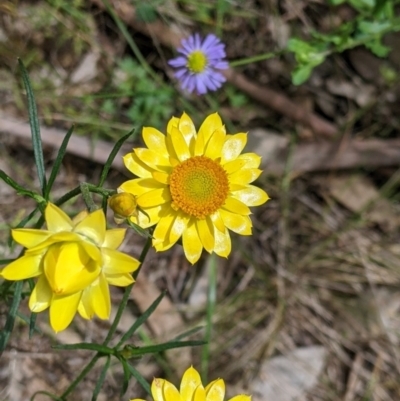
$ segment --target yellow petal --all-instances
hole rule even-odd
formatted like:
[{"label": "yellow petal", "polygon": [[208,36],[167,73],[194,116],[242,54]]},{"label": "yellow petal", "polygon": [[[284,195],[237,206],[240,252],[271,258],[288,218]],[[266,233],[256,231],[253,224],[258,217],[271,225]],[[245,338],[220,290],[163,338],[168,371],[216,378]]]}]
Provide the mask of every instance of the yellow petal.
[{"label": "yellow petal", "polygon": [[165,131],[169,134],[171,133],[172,127],[178,127],[179,121],[180,119],[176,117],[172,117],[169,121],[167,125],[167,130]]},{"label": "yellow petal", "polygon": [[73,225],[75,226],[80,223],[83,219],[87,217],[89,213],[88,212],[87,210],[83,210],[75,216],[74,217],[72,220]]},{"label": "yellow petal", "polygon": [[178,213],[174,221],[170,231],[169,234],[169,242],[175,244],[177,240],[181,237],[183,233],[186,229],[190,219],[191,218],[187,215],[182,213]]},{"label": "yellow petal", "polygon": [[19,244],[26,248],[30,248],[40,244],[52,235],[51,231],[35,229],[11,229],[13,239]]},{"label": "yellow petal", "polygon": [[212,223],[211,219],[207,218],[205,219],[197,220],[196,224],[197,226],[197,231],[202,244],[205,249],[210,253],[212,252],[214,245],[214,227]]},{"label": "yellow petal", "polygon": [[59,294],[70,294],[82,290],[91,284],[97,278],[100,273],[100,266],[91,260],[82,246],[78,243],[65,243],[61,245],[57,244],[50,247],[44,258],[44,269],[48,282],[54,293]]},{"label": "yellow petal", "polygon": [[64,296],[60,296],[54,295],[50,307],[50,322],[51,326],[55,332],[63,331],[71,322],[77,310],[81,297],[81,292],[77,292],[69,295]]},{"label": "yellow petal", "polygon": [[222,208],[223,209],[230,211],[233,213],[244,215],[248,215],[252,213],[251,212],[247,205],[242,202],[234,197],[233,193],[232,196],[227,198]]},{"label": "yellow petal", "polygon": [[229,176],[229,182],[232,183],[236,183],[240,185],[243,185],[248,184],[252,182],[258,178],[262,172],[263,171],[259,169],[255,169],[251,168],[253,169],[245,169],[239,170]]},{"label": "yellow petal", "polygon": [[79,241],[79,244],[93,261],[100,265],[102,264],[102,255],[99,247],[88,241],[81,241],[83,240]]},{"label": "yellow petal", "polygon": [[222,401],[224,400],[225,392],[225,384],[223,380],[222,379],[218,379],[208,384],[205,389],[206,393],[206,397],[207,401]]},{"label": "yellow petal", "polygon": [[129,285],[135,281],[130,273],[126,273],[124,274],[114,274],[116,275],[110,274],[112,275],[108,274],[107,273],[106,278],[109,284],[120,287],[125,287]]},{"label": "yellow petal", "polygon": [[245,395],[241,394],[243,395],[238,395],[234,397],[227,401],[251,401],[251,396]]},{"label": "yellow petal", "polygon": [[159,152],[166,155],[167,151],[165,141],[165,135],[155,128],[151,127],[143,127],[142,132],[142,136],[145,143],[148,148],[154,151]]},{"label": "yellow petal", "polygon": [[138,148],[133,150],[138,158],[144,163],[151,168],[155,170],[164,171],[166,167],[170,166],[169,159],[166,154],[152,150],[144,148]]},{"label": "yellow petal", "polygon": [[176,387],[171,383],[167,381],[165,381],[163,387],[163,396],[165,401],[180,401],[181,399],[181,397]]},{"label": "yellow petal", "polygon": [[195,221],[193,220],[188,223],[187,229],[183,232],[182,241],[185,255],[188,260],[193,264],[198,261],[201,255],[203,247],[197,231]]},{"label": "yellow petal", "polygon": [[119,188],[119,190],[130,193],[136,196],[139,196],[144,194],[155,189],[166,187],[164,184],[161,184],[152,178],[141,178],[127,181],[122,184]]},{"label": "yellow petal", "polygon": [[169,180],[170,174],[168,173],[156,171],[154,173],[153,171],[152,177],[153,179],[162,184],[168,184],[169,182]]},{"label": "yellow petal", "polygon": [[196,135],[196,130],[193,122],[191,118],[185,113],[183,113],[181,117],[178,121],[178,128],[179,130],[182,134],[187,144],[190,145],[190,144],[192,140]]},{"label": "yellow petal", "polygon": [[180,388],[180,392],[182,401],[192,400],[195,389],[202,384],[200,376],[196,369],[195,370],[192,366],[186,370],[182,378]]},{"label": "yellow petal", "polygon": [[143,228],[147,228],[152,226],[157,223],[160,219],[160,213],[163,207],[161,206],[155,206],[157,207],[149,208],[144,208],[143,212],[139,210],[137,218],[133,216],[129,218],[133,223],[137,224],[141,227]]},{"label": "yellow petal", "polygon": [[71,231],[73,227],[73,224],[70,218],[62,210],[52,203],[48,203],[45,210],[45,218],[47,225],[48,230],[54,232],[67,231]]},{"label": "yellow petal", "polygon": [[170,188],[164,187],[162,188],[156,189],[148,192],[138,197],[137,201],[139,206],[143,208],[152,207],[153,207],[164,204],[170,201],[171,199],[171,195],[169,189]]},{"label": "yellow petal", "polygon": [[43,269],[42,260],[44,253],[42,252],[40,253],[35,253],[29,254],[25,253],[25,255],[10,263],[0,272],[0,276],[7,280],[21,280],[37,276],[43,273]]},{"label": "yellow petal", "polygon": [[108,319],[110,315],[111,305],[110,299],[110,295],[108,283],[106,279],[102,273],[99,277],[97,282],[91,286],[88,290],[90,293],[91,302],[95,313],[100,319]]},{"label": "yellow petal", "polygon": [[[164,244],[162,248],[157,250],[162,250],[168,249],[169,241],[169,234],[176,217],[176,212],[174,212],[161,218],[155,229],[153,233],[153,246]],[[164,249],[164,246],[168,248]]]},{"label": "yellow petal", "polygon": [[89,214],[77,225],[75,227],[73,231],[86,237],[92,240],[96,245],[100,246],[104,243],[106,228],[106,221],[103,209],[99,209]]},{"label": "yellow petal", "polygon": [[198,131],[198,137],[203,136],[204,138],[204,143],[207,144],[211,136],[216,130],[221,130],[219,129],[225,130],[221,119],[218,113],[214,113],[210,115],[206,117],[206,118],[203,122]]},{"label": "yellow petal", "polygon": [[226,163],[222,166],[226,172],[230,175],[246,166],[246,161],[238,158],[230,161]]},{"label": "yellow petal", "polygon": [[123,162],[127,169],[135,175],[142,178],[151,177],[151,172],[152,174],[153,169],[141,161],[135,153],[131,152],[123,156]]},{"label": "yellow petal", "polygon": [[164,399],[163,388],[166,381],[164,379],[156,378],[155,378],[152,383],[151,387],[151,391],[154,401],[167,401]]},{"label": "yellow petal", "polygon": [[238,160],[245,161],[245,168],[258,168],[261,162],[261,156],[255,153],[250,153],[252,152],[248,153],[245,153],[238,156]]},{"label": "yellow petal", "polygon": [[241,235],[252,235],[252,224],[251,220],[248,216],[244,216],[221,209],[220,214],[223,220],[226,227],[231,230]]},{"label": "yellow petal", "polygon": [[125,237],[126,231],[126,229],[118,228],[116,229],[111,229],[106,231],[105,235],[105,239],[102,246],[107,248],[116,249],[121,245]]},{"label": "yellow petal", "polygon": [[[270,199],[265,191],[257,187],[252,185],[248,185],[246,189],[241,190],[232,192],[231,196],[249,206],[258,206],[263,204]],[[243,212],[239,214],[244,214]]]},{"label": "yellow petal", "polygon": [[138,260],[126,254],[119,251],[107,248],[102,248],[103,262],[102,271],[106,276],[110,275],[130,273],[134,272],[139,267],[140,263]]},{"label": "yellow petal", "polygon": [[53,294],[45,276],[41,275],[38,280],[33,290],[29,299],[29,307],[32,312],[38,313],[43,311],[49,307],[52,299]]},{"label": "yellow petal", "polygon": [[229,231],[226,229],[224,233],[220,232],[219,230],[215,230],[214,237],[215,235],[215,241],[214,252],[219,256],[227,258],[231,251],[231,241]]},{"label": "yellow petal", "polygon": [[247,140],[247,134],[243,133],[233,135],[227,139],[223,147],[222,151],[221,164],[225,164],[228,161],[236,159],[239,155],[243,149],[246,144]]},{"label": "yellow petal", "polygon": [[94,312],[93,305],[91,301],[91,296],[90,287],[87,287],[82,293],[82,294],[78,307],[78,312],[82,318],[89,320],[93,318],[95,314]]},{"label": "yellow petal", "polygon": [[189,149],[189,147],[185,140],[185,139],[182,134],[179,130],[178,128],[172,127],[171,134],[171,139],[173,147],[178,158],[181,162],[188,159],[191,155]]},{"label": "yellow petal", "polygon": [[212,221],[214,225],[219,231],[224,232],[225,232],[225,225],[220,215],[219,211],[216,212],[210,216]]},{"label": "yellow petal", "polygon": [[210,158],[214,160],[221,157],[221,154],[225,139],[226,136],[225,129],[221,128],[216,130],[215,130],[207,144],[206,149],[204,153],[205,156]]},{"label": "yellow petal", "polygon": [[192,401],[206,401],[206,395],[204,387],[201,385],[199,385],[195,390]]}]

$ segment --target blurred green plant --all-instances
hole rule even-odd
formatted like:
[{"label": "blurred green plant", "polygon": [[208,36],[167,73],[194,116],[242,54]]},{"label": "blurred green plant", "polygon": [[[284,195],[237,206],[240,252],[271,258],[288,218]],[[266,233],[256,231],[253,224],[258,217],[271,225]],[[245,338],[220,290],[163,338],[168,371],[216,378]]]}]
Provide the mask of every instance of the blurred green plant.
[{"label": "blurred green plant", "polygon": [[391,49],[382,43],[383,36],[390,32],[400,31],[400,18],[395,15],[395,7],[399,0],[329,0],[331,6],[337,6],[344,3],[347,3],[354,8],[357,13],[356,17],[349,21],[343,23],[330,33],[324,34],[315,31],[311,31],[311,40],[307,41],[297,38],[292,38],[288,41],[287,50],[294,53],[297,65],[292,72],[292,81],[295,85],[299,85],[305,82],[310,76],[314,68],[319,65],[330,55],[334,53],[340,53],[346,50],[359,46],[365,46],[378,57],[386,57]]},{"label": "blurred green plant", "polygon": [[[155,127],[163,129],[165,120],[174,112],[174,96],[175,92],[172,87],[165,85],[160,85],[152,79],[146,71],[137,61],[130,57],[124,57],[118,64],[120,74],[116,84],[117,91],[121,93],[129,93],[132,99],[132,103],[124,113],[135,126],[136,128],[140,128],[144,123],[150,119]],[[103,110],[108,110],[108,112],[113,112],[113,105],[107,98],[103,104]]]}]

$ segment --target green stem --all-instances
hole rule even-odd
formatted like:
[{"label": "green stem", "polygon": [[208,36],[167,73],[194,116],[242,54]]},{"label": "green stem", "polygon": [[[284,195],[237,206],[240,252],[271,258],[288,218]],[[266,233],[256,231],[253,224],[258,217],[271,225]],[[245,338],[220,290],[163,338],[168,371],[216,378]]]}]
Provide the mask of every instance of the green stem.
[{"label": "green stem", "polygon": [[266,53],[246,58],[233,61],[229,63],[231,67],[237,67],[243,65],[249,64],[277,57],[283,53],[283,50],[279,51]]},{"label": "green stem", "polygon": [[[103,345],[107,346],[109,342],[114,334],[116,330],[120,320],[123,312],[129,299],[130,294],[133,287],[135,283],[133,283],[126,287],[124,292],[123,297],[119,305],[116,315],[108,333],[105,340],[104,339]],[[136,280],[149,249],[151,245],[151,238],[148,238],[143,249],[139,259],[141,263],[139,267],[133,274],[133,278]]]},{"label": "green stem", "polygon": [[86,366],[78,376],[70,385],[67,389],[61,396],[60,398],[64,400],[66,396],[68,396],[75,388],[84,378],[90,371],[96,363],[100,358],[100,354],[96,354]]},{"label": "green stem", "polygon": [[205,330],[205,338],[206,344],[202,347],[201,370],[201,374],[203,383],[207,383],[208,370],[210,354],[210,344],[212,335],[213,323],[213,318],[215,310],[216,300],[217,278],[217,268],[216,255],[212,253],[209,259],[208,272],[209,283],[207,305],[206,325]]},{"label": "green stem", "polygon": [[[59,206],[65,203],[76,196],[80,195],[82,193],[81,188],[82,183],[81,185],[75,188],[64,195],[55,202],[54,203],[58,206]],[[102,195],[104,197],[108,197],[117,192],[114,190],[108,190],[89,183],[85,183],[85,185],[88,191]]]}]

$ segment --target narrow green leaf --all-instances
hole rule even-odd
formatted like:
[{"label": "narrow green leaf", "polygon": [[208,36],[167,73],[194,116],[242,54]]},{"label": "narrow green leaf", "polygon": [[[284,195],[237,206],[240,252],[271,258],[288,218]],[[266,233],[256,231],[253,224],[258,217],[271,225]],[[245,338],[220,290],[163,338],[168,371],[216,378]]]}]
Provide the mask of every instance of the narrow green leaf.
[{"label": "narrow green leaf", "polygon": [[110,365],[111,357],[109,356],[107,356],[105,365],[103,367],[101,371],[94,390],[93,393],[91,400],[94,401],[96,401],[99,394],[102,386],[106,377],[106,375]]},{"label": "narrow green leaf", "polygon": [[44,199],[48,200],[50,192],[58,173],[63,159],[66,152],[66,149],[70,138],[73,132],[74,128],[74,126],[72,126],[68,131],[63,140],[58,152],[57,157],[54,163],[44,195]]},{"label": "narrow green leaf", "polygon": [[107,176],[112,163],[115,157],[123,144],[129,137],[133,135],[135,129],[132,129],[129,133],[124,136],[117,141],[108,158],[105,164],[101,173],[100,180],[98,185],[99,187],[103,186],[104,183]]},{"label": "narrow green leaf", "polygon": [[2,170],[0,168],[0,179],[1,179],[7,184],[17,191],[19,194],[28,196],[33,197],[37,195],[36,193],[25,189],[25,188],[21,186],[9,176]]},{"label": "narrow green leaf", "polygon": [[128,363],[127,362],[127,366],[131,374],[143,388],[150,396],[151,394],[151,390],[150,386],[146,380],[133,366]]},{"label": "narrow green leaf", "polygon": [[132,335],[148,318],[154,311],[157,307],[167,292],[163,291],[157,298],[143,314],[134,322],[128,330],[122,337],[114,349],[118,349],[123,343],[129,339]]},{"label": "narrow green leaf", "polygon": [[30,401],[34,401],[37,395],[44,395],[55,401],[65,401],[64,399],[57,396],[49,392],[45,391],[38,391],[33,394],[33,395],[30,399]]},{"label": "narrow green leaf", "polygon": [[128,366],[128,362],[123,358],[118,358],[123,368],[124,377],[122,385],[120,395],[121,393],[121,396],[125,394],[127,390],[129,383],[130,378],[131,376],[130,371]]},{"label": "narrow green leaf", "polygon": [[193,334],[195,334],[204,329],[204,326],[198,326],[185,332],[181,334],[174,338],[175,341],[178,341],[189,336]]},{"label": "narrow green leaf", "polygon": [[4,329],[0,331],[0,357],[5,349],[14,326],[15,320],[20,302],[21,300],[21,296],[24,282],[21,280],[16,283],[15,288],[13,299],[9,310]]},{"label": "narrow green leaf", "polygon": [[33,211],[22,220],[21,221],[15,228],[20,228],[25,227],[28,223],[35,215],[40,209],[38,205]]},{"label": "narrow green leaf", "polygon": [[206,341],[198,341],[194,340],[192,341],[173,341],[165,343],[154,345],[145,346],[140,348],[126,345],[120,353],[129,358],[141,356],[147,354],[164,352],[165,351],[171,349],[186,347],[199,346],[206,344]]},{"label": "narrow green leaf", "polygon": [[36,104],[33,92],[28,74],[26,69],[22,61],[18,59],[23,81],[27,95],[28,103],[29,120],[31,129],[32,141],[33,148],[36,167],[37,169],[39,182],[41,187],[42,194],[44,194],[46,189],[46,180],[44,162],[42,145],[40,132],[40,128]]},{"label": "narrow green leaf", "polygon": [[114,350],[108,347],[99,344],[89,343],[77,343],[73,344],[57,344],[52,346],[52,348],[57,349],[70,350],[74,350],[79,349],[95,351],[101,353],[99,354],[108,355],[113,355],[115,354]]}]

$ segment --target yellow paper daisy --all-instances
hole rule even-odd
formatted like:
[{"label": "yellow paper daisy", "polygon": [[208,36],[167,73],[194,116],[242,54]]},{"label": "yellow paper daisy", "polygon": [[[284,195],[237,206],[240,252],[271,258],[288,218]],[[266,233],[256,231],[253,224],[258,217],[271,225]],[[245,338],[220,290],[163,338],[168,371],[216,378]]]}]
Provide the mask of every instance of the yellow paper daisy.
[{"label": "yellow paper daisy", "polygon": [[102,208],[90,213],[83,211],[72,220],[60,209],[50,202],[45,209],[46,229],[13,229],[12,234],[15,241],[26,248],[24,255],[5,267],[0,273],[3,278],[9,280],[22,280],[34,277],[39,277],[29,299],[29,306],[32,312],[40,312],[50,308],[50,324],[56,332],[63,330],[69,325],[77,311],[83,318],[90,319],[95,315],[102,319],[110,318],[110,301],[109,284],[125,287],[134,281],[131,275],[139,266],[139,262],[134,258],[116,250],[122,244],[126,229],[116,229],[106,230],[106,220]]},{"label": "yellow paper daisy", "polygon": [[184,113],[180,118],[173,117],[168,123],[166,136],[151,126],[143,128],[142,136],[147,147],[135,149],[124,157],[125,166],[138,178],[124,182],[118,190],[133,194],[136,198],[139,208],[137,216],[130,216],[131,221],[145,228],[157,224],[153,234],[153,245],[157,251],[164,251],[173,246],[181,237],[185,254],[190,263],[195,263],[201,255],[203,248],[210,253],[214,252],[223,257],[227,257],[231,251],[230,230],[242,235],[250,235],[252,228],[249,207],[261,205],[270,199],[264,190],[250,184],[260,175],[260,156],[254,153],[241,153],[247,142],[247,133],[228,135],[218,113],[209,115],[202,124],[198,132],[189,116]]},{"label": "yellow paper daisy", "polygon": [[[155,378],[152,383],[151,391],[154,401],[223,401],[225,396],[225,384],[223,379],[217,379],[208,384],[205,388],[203,387],[199,373],[191,366],[183,375],[180,387],[180,391],[171,383],[163,379]],[[247,395],[237,395],[228,401],[250,401],[251,397]],[[140,399],[133,399],[132,401],[145,401]]]}]

